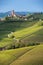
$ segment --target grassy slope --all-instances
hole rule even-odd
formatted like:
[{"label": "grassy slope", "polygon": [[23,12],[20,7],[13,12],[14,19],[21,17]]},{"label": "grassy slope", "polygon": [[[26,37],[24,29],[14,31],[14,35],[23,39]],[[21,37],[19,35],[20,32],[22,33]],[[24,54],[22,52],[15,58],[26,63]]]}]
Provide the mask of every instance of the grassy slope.
[{"label": "grassy slope", "polygon": [[37,23],[32,26],[19,31],[15,32],[14,34],[16,38],[21,38],[29,35],[34,33],[43,28],[43,26],[39,26],[39,23],[41,22],[39,22]]},{"label": "grassy slope", "polygon": [[[16,36],[16,38],[19,38],[20,39],[28,41],[27,40],[30,40],[31,42],[37,39],[38,40],[39,39],[39,41],[41,40],[43,42],[42,40],[43,40],[43,26],[39,26],[39,24],[41,22],[37,23],[37,22],[23,22],[22,24],[21,22],[18,23],[18,22],[13,22],[13,23],[5,23],[0,25],[0,47],[9,44],[12,42],[12,39],[7,38],[7,34],[10,33],[11,31],[16,31],[14,32],[14,36]],[[31,47],[28,48],[27,46],[26,48],[16,49],[15,50],[6,50],[6,51],[0,51],[0,65],[9,65],[12,61],[13,63],[11,65],[32,65],[33,64],[33,65],[39,65],[40,64],[40,65],[43,65],[43,46],[38,46],[38,47],[36,47],[36,48],[30,51],[29,51],[31,49]],[[40,35],[40,37],[37,36]],[[27,51],[29,51],[28,53]],[[16,59],[16,61],[14,61]],[[27,53],[25,54],[25,53]],[[3,59],[3,58],[5,58]],[[20,60],[22,60],[20,61]],[[34,23],[35,23],[35,24]],[[33,25],[33,26],[32,26]],[[32,26],[32,27],[31,26]],[[38,37],[38,38],[37,37]],[[40,39],[39,38],[40,38]],[[35,42],[36,42],[36,41]],[[26,42],[27,43],[27,42]],[[32,47],[33,48],[33,47]],[[23,56],[22,56],[23,55]],[[21,57],[20,56],[21,56]],[[20,58],[19,57],[20,57]],[[18,59],[17,59],[18,58]],[[13,62],[14,61],[14,62]]]},{"label": "grassy slope", "polygon": [[[21,27],[22,28],[21,30],[18,30],[19,28],[14,32],[14,35],[16,38],[23,39],[25,38],[26,41],[26,37],[29,40],[33,39],[34,42],[34,39],[37,39],[38,40],[39,39],[39,41],[42,40],[43,37],[43,34],[42,33],[43,33],[43,31],[42,32],[40,32],[40,34],[42,34],[42,36],[40,35],[40,37],[37,39],[38,34],[37,34],[37,37],[36,34],[33,33],[39,33],[38,31],[42,29],[43,30],[43,26],[38,25],[41,23],[40,21],[35,23],[35,24],[33,22],[29,24],[29,22],[25,22],[25,23],[23,22],[20,26],[22,25],[22,26],[24,26],[23,28]],[[5,31],[4,31],[5,34],[3,39],[3,35],[1,36],[1,33],[0,36],[2,37],[2,40],[0,41],[0,47],[5,46],[11,43],[12,39],[7,38],[7,36],[5,37],[6,34],[9,34],[5,32],[7,30],[8,31],[9,28],[5,29],[5,27],[3,27],[4,28],[3,30],[5,29]],[[13,26],[14,22],[12,24],[9,23],[9,24],[7,24],[7,26],[12,25]],[[10,30],[14,29],[14,27],[11,29]],[[25,27],[27,27],[26,29]],[[33,37],[31,35],[33,35]],[[35,42],[37,42],[36,40]],[[24,23],[24,25],[23,24]],[[25,23],[27,23],[25,24]],[[27,25],[25,26],[25,25]],[[36,36],[36,38],[35,37]],[[16,24],[15,25],[16,25]],[[34,25],[33,24],[34,24]],[[6,25],[5,25],[6,26]],[[30,25],[30,26],[29,26]],[[33,26],[32,25],[33,25]],[[11,27],[11,26],[10,27]],[[24,29],[23,28],[24,28]],[[17,30],[18,30],[18,31]],[[34,35],[33,34],[34,34]],[[40,39],[39,38],[40,38]],[[42,42],[43,42],[43,41]]]},{"label": "grassy slope", "polygon": [[5,23],[6,22],[0,24],[0,39],[1,39],[7,36],[7,34],[13,31],[15,31],[20,30],[24,28],[29,27],[35,24],[37,22],[7,22]]},{"label": "grassy slope", "polygon": [[38,46],[32,50],[26,53],[13,62],[11,65],[43,65],[43,45],[39,45],[41,46]]},{"label": "grassy slope", "polygon": [[26,53],[27,52],[33,49],[35,47],[24,47],[26,48],[21,48],[13,50],[12,48],[12,50],[0,51],[0,65],[9,65],[10,64],[15,60]]},{"label": "grassy slope", "polygon": [[11,43],[12,39],[10,39],[6,36],[13,31],[17,31],[22,29],[27,28],[35,24],[37,22],[11,22],[7,23],[9,22],[4,23],[6,22],[2,23],[0,21],[0,47],[6,46],[7,45]]},{"label": "grassy slope", "polygon": [[[34,42],[35,43],[36,42],[43,43],[43,28],[41,29],[29,36],[29,35],[21,40],[24,41],[26,43],[27,43],[30,42],[28,43]],[[26,41],[27,41],[27,42],[26,42]]]}]

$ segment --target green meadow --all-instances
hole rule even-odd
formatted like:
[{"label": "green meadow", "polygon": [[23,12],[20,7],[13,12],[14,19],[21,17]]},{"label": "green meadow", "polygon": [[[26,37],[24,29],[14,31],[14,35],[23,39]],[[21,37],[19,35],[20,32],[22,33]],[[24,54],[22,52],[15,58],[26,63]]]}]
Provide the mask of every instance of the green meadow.
[{"label": "green meadow", "polygon": [[[10,23],[6,23],[5,22],[3,24],[0,24],[0,47],[6,46],[12,44],[14,41],[12,38],[8,38],[8,34],[10,34],[11,32],[13,32],[13,34],[15,36],[15,38],[22,41],[26,40],[25,41],[28,41],[28,42],[25,43],[29,43],[31,40],[32,42],[39,42],[40,43],[41,42],[42,43],[43,42],[43,26],[39,24],[42,24],[43,21],[40,22],[40,21],[38,21],[36,22],[36,21],[33,22],[33,21],[32,22],[22,22],[22,25],[21,22],[10,22]],[[6,24],[8,24],[6,25]],[[20,28],[22,28],[20,29]],[[17,25],[16,24],[17,24]],[[16,26],[15,25],[16,25]],[[2,28],[1,28],[2,27]],[[9,29],[10,29],[10,30]],[[41,31],[40,30],[41,30]],[[29,40],[29,41],[28,40]]]},{"label": "green meadow", "polygon": [[40,45],[31,50],[26,53],[20,57],[16,60],[11,63],[10,65],[43,65],[43,45]]},{"label": "green meadow", "polygon": [[1,22],[0,20],[0,65],[43,65],[43,18],[42,20],[38,19],[40,18],[40,16],[36,14],[32,16],[34,16],[34,18],[35,19],[31,20],[32,15],[28,17],[27,16],[28,20],[26,21],[22,20],[24,21],[20,20],[22,21],[14,21],[16,20],[12,21],[3,21]]},{"label": "green meadow", "polygon": [[13,50],[15,49],[3,51],[0,51],[0,65],[10,65],[13,61],[17,59],[21,56],[25,54],[27,52],[33,49],[34,47],[35,49],[34,45],[33,47],[28,47],[17,49]]}]

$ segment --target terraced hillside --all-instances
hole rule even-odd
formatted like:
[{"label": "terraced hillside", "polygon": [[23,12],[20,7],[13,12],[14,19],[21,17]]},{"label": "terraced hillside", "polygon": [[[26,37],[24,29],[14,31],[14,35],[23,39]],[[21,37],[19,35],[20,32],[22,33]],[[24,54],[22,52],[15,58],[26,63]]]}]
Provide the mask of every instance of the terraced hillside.
[{"label": "terraced hillside", "polygon": [[13,31],[14,32],[22,29],[25,28],[29,27],[35,24],[37,22],[30,22],[26,21],[28,22],[22,21],[24,22],[21,21],[17,22],[19,21],[15,22],[0,22],[0,41],[3,37],[4,39],[7,35],[9,33]]},{"label": "terraced hillside", "polygon": [[[17,22],[13,21],[8,21],[4,22],[6,21],[0,22],[0,65],[43,65],[43,18],[42,20],[38,21],[40,20],[36,20],[28,21],[30,20],[26,21],[15,21]],[[8,37],[11,35],[13,37]],[[13,32],[13,35],[10,34]],[[34,45],[36,46],[33,46]],[[22,47],[24,48],[21,48]]]},{"label": "terraced hillside", "polygon": [[41,29],[43,29],[43,26],[39,24],[43,23],[43,22],[39,22],[41,21],[38,22],[32,26],[21,30],[14,33],[14,34],[16,38],[20,38],[24,37],[28,35],[32,35],[31,34],[36,32]]},{"label": "terraced hillside", "polygon": [[35,24],[37,22],[27,22],[29,21],[25,22],[20,22],[16,21],[18,22],[0,22],[0,47],[3,46],[4,46],[11,42],[12,40],[13,39],[9,39],[8,36],[9,33],[17,31],[22,29],[25,28],[29,27]]},{"label": "terraced hillside", "polygon": [[43,45],[39,45],[41,46],[38,46],[31,50],[26,53],[20,57],[12,63],[9,65],[43,65]]},{"label": "terraced hillside", "polygon": [[14,33],[15,37],[21,40],[21,45],[23,43],[28,45],[30,43],[43,43],[43,26],[41,25],[43,21],[40,22],[40,21],[36,23],[32,26],[24,29],[16,32]]},{"label": "terraced hillside", "polygon": [[43,43],[43,28],[39,30],[30,36],[31,37],[28,36],[23,39],[23,41],[26,41],[30,43],[32,42],[36,42]]},{"label": "terraced hillside", "polygon": [[[12,38],[8,38],[8,34],[11,33],[11,31],[14,31],[15,30],[14,35],[16,39],[18,39],[21,40],[22,42],[19,42],[22,43],[23,42],[23,43],[28,43],[31,42],[32,43],[32,42],[39,42],[39,43],[43,43],[43,25],[42,24],[43,24],[43,21],[37,21],[37,22],[20,22],[20,23],[19,22],[10,22],[10,23],[5,23],[5,24],[0,25],[0,47],[6,46],[13,43],[13,39]],[[20,26],[20,28],[18,28]],[[42,30],[40,31],[40,30]],[[17,24],[17,25],[16,24]],[[16,25],[16,26],[15,26]],[[1,27],[2,27],[2,28]]]}]

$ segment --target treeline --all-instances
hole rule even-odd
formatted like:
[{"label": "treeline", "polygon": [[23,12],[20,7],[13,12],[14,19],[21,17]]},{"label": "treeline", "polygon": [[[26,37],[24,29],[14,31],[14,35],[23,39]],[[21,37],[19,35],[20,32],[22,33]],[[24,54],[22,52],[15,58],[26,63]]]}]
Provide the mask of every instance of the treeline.
[{"label": "treeline", "polygon": [[31,43],[25,43],[27,44],[23,43],[20,43],[22,42],[16,43],[12,42],[12,43],[3,47],[0,47],[0,51],[4,50],[15,49],[25,47],[33,46],[40,45],[40,43],[33,43],[35,42]]},{"label": "treeline", "polygon": [[[25,16],[19,17],[10,17],[6,16],[3,21],[6,22],[19,22],[30,21],[31,22],[32,21],[36,21],[43,20],[43,13],[42,12],[40,13],[35,13],[29,14]],[[0,21],[1,21],[1,20],[0,19]]]}]

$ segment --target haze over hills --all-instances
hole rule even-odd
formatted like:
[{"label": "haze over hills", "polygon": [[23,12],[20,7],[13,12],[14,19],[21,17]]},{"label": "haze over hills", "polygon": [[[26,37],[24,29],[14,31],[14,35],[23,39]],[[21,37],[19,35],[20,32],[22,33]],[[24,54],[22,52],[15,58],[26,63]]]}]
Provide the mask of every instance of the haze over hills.
[{"label": "haze over hills", "polygon": [[[6,17],[7,16],[11,14],[11,11],[7,11],[9,12],[1,13],[0,14],[0,18]],[[22,15],[20,16],[26,15],[31,13],[29,12],[25,12],[21,11],[23,12],[14,12],[18,15]]]}]

